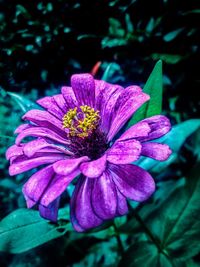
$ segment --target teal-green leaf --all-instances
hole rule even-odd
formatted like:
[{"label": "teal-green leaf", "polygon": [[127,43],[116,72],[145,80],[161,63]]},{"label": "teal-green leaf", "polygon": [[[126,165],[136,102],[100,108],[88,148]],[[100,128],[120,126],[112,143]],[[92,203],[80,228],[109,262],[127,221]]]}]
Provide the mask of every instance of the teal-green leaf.
[{"label": "teal-green leaf", "polygon": [[151,242],[141,241],[142,242],[137,242],[130,246],[128,250],[125,253],[119,265],[119,267],[125,267],[123,266],[130,267],[139,267],[143,266],[148,267],[172,267],[174,266],[166,256],[158,251],[157,247],[152,243]]},{"label": "teal-green leaf", "polygon": [[7,93],[16,103],[21,109],[24,113],[31,109],[35,108],[37,109],[39,108],[40,110],[40,107],[36,104],[27,98],[21,95],[11,92],[7,92]]},{"label": "teal-green leaf", "polygon": [[153,53],[152,55],[151,53],[151,57],[153,60],[157,60],[160,59],[165,62],[169,64],[175,64],[179,63],[179,62],[187,57],[187,55],[182,56],[184,55],[174,54],[165,54],[157,53]]},{"label": "teal-green leaf", "polygon": [[180,28],[178,29],[168,33],[166,35],[165,34],[163,38],[165,42],[169,42],[175,39],[184,29],[185,28]]},{"label": "teal-green leaf", "polygon": [[132,125],[141,120],[147,117],[160,114],[162,110],[162,95],[163,89],[162,68],[162,62],[160,59],[156,64],[145,85],[143,89],[143,92],[148,93],[146,94],[150,95],[150,100],[146,103],[141,106],[136,112],[131,119],[128,124],[128,127],[132,126]]},{"label": "teal-green leaf", "polygon": [[38,211],[31,210],[27,209],[18,209],[10,214],[6,217],[0,222],[0,251],[4,251],[12,253],[22,253],[47,242],[51,240],[59,237],[63,235],[71,228],[70,223],[61,218],[69,218],[68,211],[65,209],[61,209],[59,213],[60,219],[57,224],[50,223],[50,222],[40,217]]},{"label": "teal-green leaf", "polygon": [[171,257],[182,260],[186,260],[191,258],[200,252],[200,183],[200,163],[197,163],[190,173],[186,177],[186,182],[184,186],[179,188],[172,193],[162,204],[157,211],[151,213],[148,219],[146,217],[145,221],[152,233],[160,242],[163,248]]}]

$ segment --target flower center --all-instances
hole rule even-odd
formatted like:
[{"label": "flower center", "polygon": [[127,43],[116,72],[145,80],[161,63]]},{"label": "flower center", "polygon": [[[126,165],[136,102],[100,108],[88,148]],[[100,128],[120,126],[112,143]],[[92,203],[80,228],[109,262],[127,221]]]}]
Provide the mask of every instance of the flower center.
[{"label": "flower center", "polygon": [[69,137],[79,137],[84,139],[85,138],[91,135],[92,133],[97,127],[99,123],[100,118],[99,111],[95,111],[94,109],[89,106],[85,105],[82,106],[73,108],[69,110],[63,117],[63,128],[64,128],[68,129],[68,133]]}]

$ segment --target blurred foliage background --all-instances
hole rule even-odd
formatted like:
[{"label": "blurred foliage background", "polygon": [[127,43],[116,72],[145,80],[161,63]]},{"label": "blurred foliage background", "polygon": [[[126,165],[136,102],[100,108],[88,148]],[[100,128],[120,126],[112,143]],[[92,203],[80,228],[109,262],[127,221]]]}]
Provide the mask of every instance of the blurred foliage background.
[{"label": "blurred foliage background", "polygon": [[[139,0],[132,0],[94,1],[84,0],[30,1],[0,0],[0,149],[0,166],[1,170],[0,185],[0,220],[17,208],[26,207],[20,190],[26,176],[20,175],[15,178],[9,176],[7,171],[8,167],[4,154],[8,146],[14,142],[13,131],[21,121],[21,115],[32,106],[34,101],[40,97],[57,93],[61,86],[69,83],[70,76],[74,73],[91,72],[98,62],[99,68],[95,78],[105,77],[109,82],[124,85],[137,84],[143,87],[156,61],[162,59],[164,68],[163,73],[164,92],[163,99],[163,113],[171,119],[173,125],[178,124],[186,120],[199,118],[200,99],[199,94],[199,35],[199,20],[200,6],[197,0],[184,1],[178,0],[155,0],[151,1]],[[57,266],[113,266],[120,260],[116,248],[116,239],[112,234],[104,235],[77,235],[72,233],[28,252],[16,255],[0,252],[0,266],[18,267]],[[154,170],[157,181],[173,179],[175,189],[179,185],[181,177],[186,176],[199,158],[199,132],[196,125],[188,124],[184,131],[191,129],[182,139],[176,160],[162,172]],[[200,257],[198,250],[188,258],[187,267],[200,266]],[[120,264],[124,266],[140,266],[131,264],[130,254],[124,255]],[[131,245],[135,237],[121,234],[125,246]],[[160,266],[176,266],[163,261]],[[148,251],[144,251],[142,255],[146,255]],[[124,262],[124,257],[130,260]],[[190,249],[189,242],[186,247]],[[134,251],[140,249],[133,247]],[[195,167],[197,173],[199,168]]]}]

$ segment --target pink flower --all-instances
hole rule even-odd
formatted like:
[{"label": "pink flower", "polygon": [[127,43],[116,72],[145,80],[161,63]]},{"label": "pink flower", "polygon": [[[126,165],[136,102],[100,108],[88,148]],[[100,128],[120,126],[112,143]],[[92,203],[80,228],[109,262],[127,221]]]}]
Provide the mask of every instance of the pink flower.
[{"label": "pink flower", "polygon": [[[80,176],[77,183],[71,199],[71,220],[74,227],[77,231],[83,231],[100,225],[105,221],[128,213],[126,198],[141,202],[149,198],[155,190],[155,183],[150,174],[141,168],[131,163],[139,159],[141,155],[153,158],[162,161],[167,159],[172,152],[167,145],[154,142],[148,142],[166,134],[170,129],[170,122],[165,116],[159,115],[142,120],[128,129],[115,141],[114,137],[142,104],[149,100],[149,96],[143,92],[138,86],[131,86],[124,89],[120,86],[110,84],[104,81],[96,80],[89,74],[72,75],[71,82],[71,87],[62,87],[61,94],[43,98],[37,101],[45,110],[30,110],[22,118],[30,123],[19,126],[15,131],[18,135],[15,144],[8,149],[6,155],[10,162],[9,174],[15,175],[43,165],[47,165],[30,177],[23,187],[23,192],[29,209],[38,203],[41,216],[56,222],[60,196],[75,177]],[[27,137],[35,137],[35,139],[25,143],[20,142]]]}]

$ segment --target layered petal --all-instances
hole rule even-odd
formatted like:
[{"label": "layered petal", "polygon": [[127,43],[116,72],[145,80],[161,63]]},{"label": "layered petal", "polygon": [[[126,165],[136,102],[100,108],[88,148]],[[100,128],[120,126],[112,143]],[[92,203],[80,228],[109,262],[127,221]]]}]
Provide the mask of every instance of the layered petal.
[{"label": "layered petal", "polygon": [[87,105],[91,107],[94,107],[95,101],[95,84],[93,76],[89,74],[76,74],[71,77],[71,85],[77,100],[79,106],[82,105]]},{"label": "layered petal", "polygon": [[78,105],[77,102],[74,92],[72,88],[73,87],[69,87],[65,86],[61,88],[61,90],[63,97],[64,97],[67,109],[67,110],[72,109]]},{"label": "layered petal", "polygon": [[48,143],[45,139],[41,138],[39,138],[25,144],[23,148],[23,149],[24,154],[28,157],[30,157],[34,156],[34,154],[38,152],[47,153],[62,153],[68,155],[73,155],[73,153],[63,148],[64,147],[57,146],[53,144]]},{"label": "layered petal", "polygon": [[104,172],[100,177],[94,180],[94,186],[92,192],[92,199],[91,197],[92,205],[93,209],[97,216],[104,220],[113,218],[116,214],[117,206],[117,194],[115,185],[111,177],[110,173]]},{"label": "layered petal", "polygon": [[[54,170],[52,165],[50,165],[33,174],[25,184],[23,188],[23,192],[25,196],[26,200],[30,200],[36,203],[40,203],[42,206],[47,207],[61,195],[69,184],[69,183],[80,173],[76,170],[65,176],[55,174]],[[30,202],[29,205],[31,204]]]},{"label": "layered petal", "polygon": [[80,174],[80,170],[76,169],[69,174],[64,176],[62,175],[55,174],[54,178],[53,178],[43,194],[40,201],[41,205],[48,207],[50,203],[51,203],[57,198],[64,192],[66,188],[76,176]]},{"label": "layered petal", "polygon": [[107,134],[109,130],[115,106],[117,100],[120,96],[124,89],[123,88],[123,87],[106,83],[105,88],[105,89],[100,92],[96,101],[97,101],[96,104],[97,108],[100,112],[101,118],[100,128],[103,132]]},{"label": "layered petal", "polygon": [[[66,113],[68,108],[67,105],[67,104],[62,94],[56,94],[58,95],[54,95],[53,98],[55,102],[60,109],[63,113],[64,114]],[[62,89],[61,90],[62,92]]]},{"label": "layered petal", "polygon": [[40,170],[32,175],[29,179],[24,185],[22,190],[26,200],[30,200],[36,203],[39,203],[42,196],[45,191],[51,182],[55,175],[52,165],[50,165]]},{"label": "layered petal", "polygon": [[63,137],[67,136],[66,135],[65,131],[64,133],[62,122],[54,116],[49,113],[50,112],[39,110],[31,110],[27,112],[23,117],[24,120],[28,120],[36,124],[36,125],[50,129],[54,131]]},{"label": "layered petal", "polygon": [[126,88],[121,94],[116,103],[115,108],[115,112],[113,113],[113,117],[107,139],[110,141],[124,125],[137,109],[143,104],[147,101],[148,101],[150,97],[146,94],[142,92],[141,88],[137,86],[133,86]]},{"label": "layered petal", "polygon": [[14,146],[9,147],[6,152],[6,159],[8,160],[12,158],[12,157],[16,157],[24,154],[23,150],[23,146],[25,145],[18,146],[16,145],[12,145]]},{"label": "layered petal", "polygon": [[76,228],[76,229],[80,228],[78,226],[85,230],[99,226],[103,221],[103,220],[98,217],[94,212],[91,203],[91,199],[92,191],[94,184],[94,179],[86,178],[81,178],[78,182],[75,189],[71,199],[71,204],[70,204],[73,208],[71,211],[71,217],[73,224]]},{"label": "layered petal", "polygon": [[19,134],[16,139],[15,143],[18,145],[19,145],[22,140],[27,137],[39,137],[46,138],[60,144],[66,145],[70,142],[67,140],[67,136],[66,134],[66,138],[64,138],[58,134],[54,132],[54,131],[44,127],[40,127],[32,126],[31,127],[26,129]]},{"label": "layered petal", "polygon": [[24,197],[26,201],[27,208],[31,208],[36,205],[36,202],[32,200],[27,196],[24,194]]},{"label": "layered petal", "polygon": [[144,156],[148,157],[161,161],[167,160],[171,154],[172,152],[168,145],[159,143],[151,142],[147,143],[143,143],[142,145],[142,149],[141,154]]},{"label": "layered petal", "polygon": [[95,78],[94,82],[95,80],[95,108],[98,109],[99,109],[99,106],[98,106],[100,103],[99,94],[107,88],[107,82],[106,82],[103,80],[96,80]]},{"label": "layered petal", "polygon": [[50,144],[47,143],[45,139],[39,138],[38,139],[31,141],[25,144],[23,149],[24,153],[27,157],[31,157],[37,152],[43,148],[48,147],[48,144],[50,147]]},{"label": "layered petal", "polygon": [[39,207],[39,211],[41,216],[42,217],[49,220],[53,222],[56,222],[57,220],[58,214],[58,210],[59,206],[60,198],[58,198],[52,202],[48,207],[42,206],[40,203]]},{"label": "layered petal", "polygon": [[75,213],[76,209],[76,203],[77,195],[82,185],[83,179],[81,182],[80,178],[78,182],[76,185],[75,189],[73,193],[73,201],[71,197],[70,206],[70,219],[72,224],[74,228],[77,232],[84,232],[85,230],[85,229],[81,227],[77,220]]},{"label": "layered petal", "polygon": [[147,122],[138,122],[138,123],[132,126],[122,134],[118,140],[125,140],[123,141],[127,140],[132,139],[136,138],[135,139],[143,137],[148,137],[148,135],[151,130],[151,129]]},{"label": "layered petal", "polygon": [[112,163],[117,164],[125,164],[130,163],[137,160],[139,157],[141,153],[141,146],[140,142],[134,139],[130,140],[124,140],[126,141],[117,140],[111,148],[106,152],[107,156],[107,160]]},{"label": "layered petal", "polygon": [[65,156],[61,154],[55,154],[57,153],[53,154],[52,154],[44,156],[37,156],[37,154],[35,158],[28,158],[24,156],[20,156],[15,159],[12,164],[9,168],[9,174],[12,176],[32,169],[37,167],[41,165],[48,164],[64,159],[67,156]]},{"label": "layered petal", "polygon": [[14,132],[16,134],[18,134],[24,131],[24,130],[29,128],[33,126],[29,124],[20,124],[22,125],[18,126]]},{"label": "layered petal", "polygon": [[67,175],[76,170],[82,162],[88,161],[90,159],[86,156],[82,156],[84,157],[68,159],[64,160],[61,160],[57,162],[53,165],[54,171],[58,174],[63,175]]},{"label": "layered petal", "polygon": [[150,174],[138,166],[129,164],[121,166],[119,166],[112,164],[109,168],[113,174],[113,180],[115,183],[120,192],[126,197],[139,202],[144,201],[150,197],[155,190],[155,183],[153,179]]},{"label": "layered petal", "polygon": [[37,100],[37,103],[44,108],[50,113],[54,116],[60,120],[62,120],[62,116],[63,117],[65,113],[59,108],[54,98],[54,97],[47,96],[41,99]]},{"label": "layered petal", "polygon": [[171,130],[171,126],[170,122],[168,118],[162,115],[157,115],[149,118],[147,118],[140,122],[144,122],[148,123],[148,124],[151,129],[147,137],[141,137],[137,139],[141,141],[142,142],[144,142],[156,139],[164,135]]},{"label": "layered petal", "polygon": [[119,188],[116,188],[117,196],[117,209],[116,216],[120,216],[124,215],[128,213],[128,207],[126,199],[121,193],[118,189]]},{"label": "layered petal", "polygon": [[88,162],[83,163],[80,165],[80,169],[83,175],[90,178],[95,178],[101,176],[101,175],[104,171],[106,168],[106,162],[107,162],[106,158],[107,158],[106,154],[100,158],[96,160]]}]

